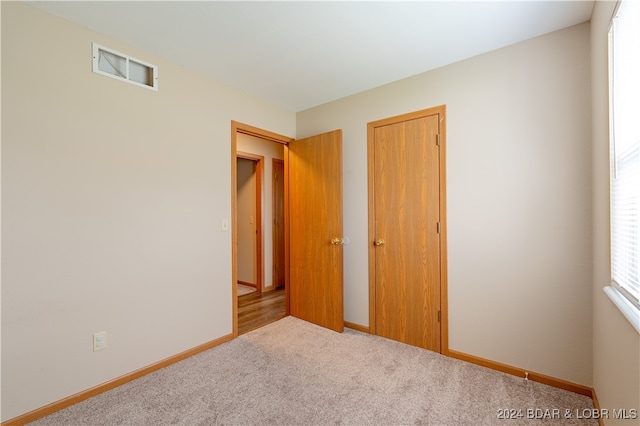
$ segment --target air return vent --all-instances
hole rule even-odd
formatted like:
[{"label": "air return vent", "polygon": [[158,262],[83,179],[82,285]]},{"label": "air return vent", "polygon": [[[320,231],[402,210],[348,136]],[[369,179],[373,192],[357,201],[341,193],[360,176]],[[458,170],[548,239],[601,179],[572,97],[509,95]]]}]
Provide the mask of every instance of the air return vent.
[{"label": "air return vent", "polygon": [[158,72],[157,67],[118,52],[93,43],[93,72],[114,78],[157,91],[158,81]]}]

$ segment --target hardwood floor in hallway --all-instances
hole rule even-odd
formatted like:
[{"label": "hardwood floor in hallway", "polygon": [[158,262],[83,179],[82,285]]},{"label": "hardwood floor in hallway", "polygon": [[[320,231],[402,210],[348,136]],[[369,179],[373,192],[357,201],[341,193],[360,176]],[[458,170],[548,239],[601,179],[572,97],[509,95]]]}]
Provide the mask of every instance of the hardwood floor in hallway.
[{"label": "hardwood floor in hallway", "polygon": [[286,316],[285,297],[285,292],[284,288],[274,290],[260,294],[255,292],[238,297],[238,334],[240,335],[285,317]]}]

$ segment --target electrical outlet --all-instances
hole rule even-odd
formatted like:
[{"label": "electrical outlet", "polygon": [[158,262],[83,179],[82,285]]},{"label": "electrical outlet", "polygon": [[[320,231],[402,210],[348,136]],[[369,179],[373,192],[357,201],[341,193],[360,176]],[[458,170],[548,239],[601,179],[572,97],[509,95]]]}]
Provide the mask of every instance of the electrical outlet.
[{"label": "electrical outlet", "polygon": [[106,348],[107,344],[107,336],[106,331],[101,331],[103,332],[94,333],[93,336],[93,350],[94,352]]}]

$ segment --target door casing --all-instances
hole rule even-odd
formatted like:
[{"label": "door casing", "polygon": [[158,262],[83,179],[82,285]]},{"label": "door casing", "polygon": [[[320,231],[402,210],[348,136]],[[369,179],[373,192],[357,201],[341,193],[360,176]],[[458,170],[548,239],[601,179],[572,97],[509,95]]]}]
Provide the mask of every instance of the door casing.
[{"label": "door casing", "polygon": [[446,198],[446,105],[436,107],[396,116],[368,123],[368,187],[369,269],[369,329],[371,334],[376,334],[376,272],[374,239],[376,238],[375,231],[375,189],[374,185],[375,179],[375,158],[374,153],[375,131],[376,127],[400,123],[437,114],[439,115],[439,146],[440,150],[439,163],[439,192],[440,234],[441,238],[440,249],[440,308],[441,312],[440,331],[440,353],[448,356],[448,297],[447,286],[448,280]]},{"label": "door casing", "polygon": [[[231,134],[232,198],[231,226],[232,236],[232,283],[237,283],[237,226],[236,222],[237,214],[237,164],[236,160],[237,152],[237,139],[238,133],[256,137],[267,141],[279,143],[286,145],[294,139],[242,123],[235,121],[231,121]],[[237,284],[232,285],[232,332],[234,337],[238,337],[237,288]],[[285,314],[289,316],[289,286],[285,285],[286,310]],[[287,258],[285,255],[285,282],[289,283],[289,267]],[[288,252],[288,231],[285,225],[285,252]],[[287,191],[287,178],[285,173],[285,199]],[[285,204],[285,224],[287,220],[288,209]]]}]

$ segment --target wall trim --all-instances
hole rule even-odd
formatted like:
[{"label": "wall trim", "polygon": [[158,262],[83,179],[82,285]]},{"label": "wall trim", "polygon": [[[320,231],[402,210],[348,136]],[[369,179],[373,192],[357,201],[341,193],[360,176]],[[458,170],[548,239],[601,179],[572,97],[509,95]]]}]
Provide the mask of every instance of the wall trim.
[{"label": "wall trim", "polygon": [[[592,389],[592,394],[591,396],[593,401],[594,409],[596,409],[599,414],[601,411],[600,405],[596,395],[596,393],[595,389]],[[600,426],[605,426],[604,421],[604,419],[600,416],[598,417],[599,425]]]},{"label": "wall trim", "polygon": [[[595,394],[593,388],[531,371],[517,367],[512,366],[489,360],[453,350],[449,350],[447,355],[453,358],[468,362],[488,368],[524,378],[528,372],[528,379],[534,381],[565,390],[593,398]],[[595,398],[594,403],[595,406]]]},{"label": "wall trim", "polygon": [[66,408],[97,395],[117,387],[141,377],[178,362],[204,351],[220,345],[233,339],[233,334],[229,334],[195,347],[152,364],[104,383],[62,399],[19,416],[2,422],[0,426],[21,426]]},{"label": "wall trim", "polygon": [[359,324],[346,321],[344,321],[344,327],[352,329],[361,332],[365,333],[370,334],[370,329],[368,326],[364,326]]}]

